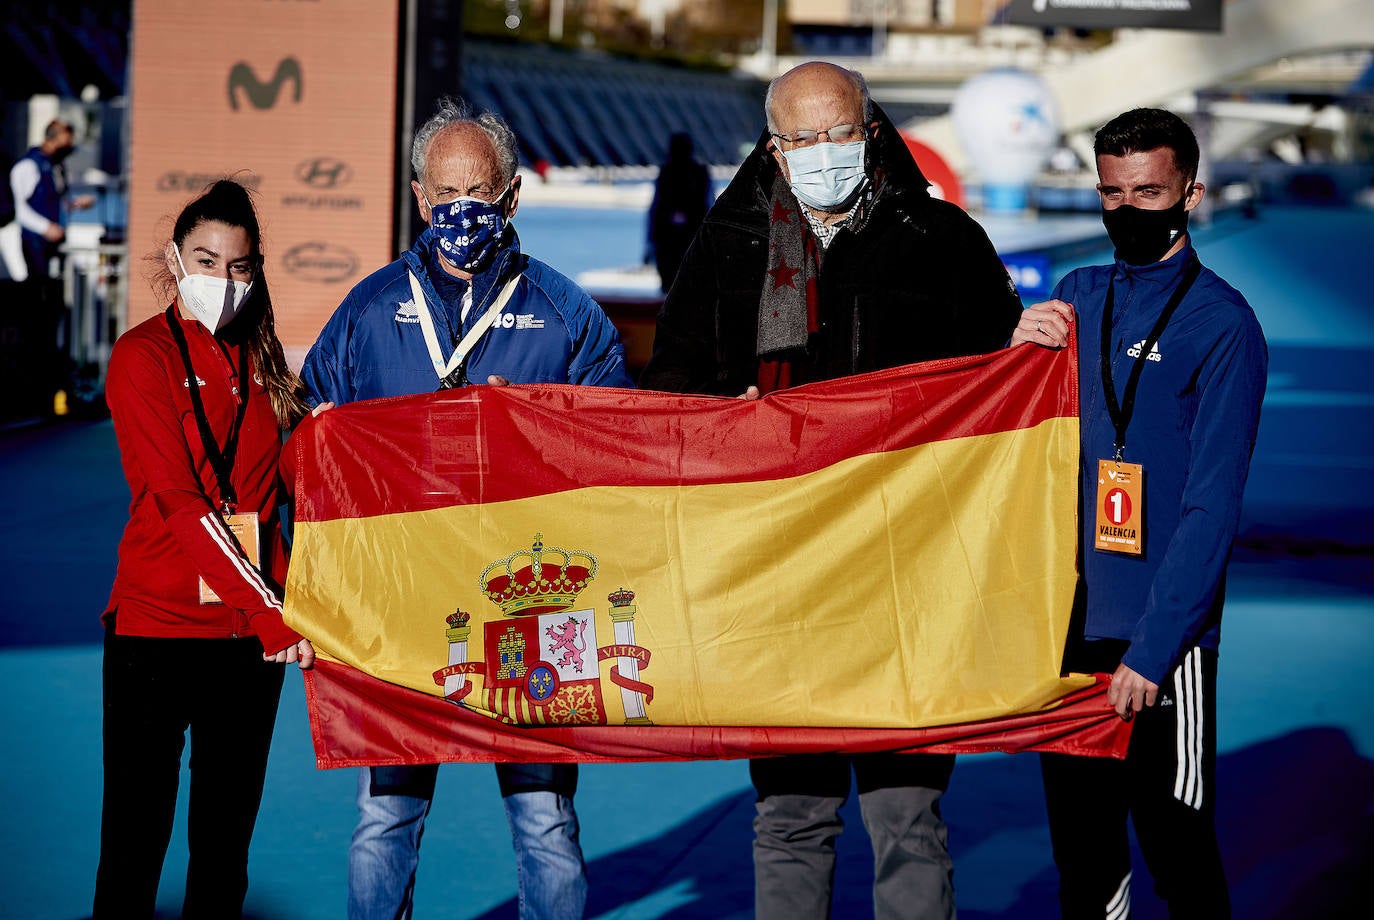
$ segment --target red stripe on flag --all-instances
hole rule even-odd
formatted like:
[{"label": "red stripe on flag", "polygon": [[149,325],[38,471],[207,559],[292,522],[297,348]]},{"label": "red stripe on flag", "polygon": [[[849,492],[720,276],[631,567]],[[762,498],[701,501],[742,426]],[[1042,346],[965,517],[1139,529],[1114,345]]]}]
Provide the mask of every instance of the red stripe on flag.
[{"label": "red stripe on flag", "polygon": [[923,729],[872,729],[629,726],[531,727],[508,726],[436,697],[386,683],[340,663],[321,660],[304,677],[318,767],[323,769],[367,765],[427,764],[449,762],[629,762],[734,759],[787,754],[899,752],[962,753],[1043,751],[1124,758],[1132,725],[1121,720],[1105,699],[1109,678],[1099,674],[1096,685],[1068,694],[1057,708],[1030,714]]},{"label": "red stripe on flag", "polygon": [[[294,482],[296,520],[309,522],[512,500],[594,486],[671,486],[763,481],[796,477],[856,456],[901,450],[936,441],[1029,428],[1054,417],[1076,417],[1078,404],[1072,347],[1059,351],[1023,346],[985,355],[929,362],[779,391],[754,401],[562,385],[502,387],[479,386],[347,405],[302,422],[284,455],[284,474]],[[405,470],[372,488],[375,469]],[[347,434],[357,426],[367,431],[365,439]]]}]

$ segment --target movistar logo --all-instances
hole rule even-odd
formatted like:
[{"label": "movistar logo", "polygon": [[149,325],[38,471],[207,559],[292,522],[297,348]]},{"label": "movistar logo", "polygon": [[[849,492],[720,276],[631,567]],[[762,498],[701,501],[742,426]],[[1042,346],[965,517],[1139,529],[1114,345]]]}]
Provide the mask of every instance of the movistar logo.
[{"label": "movistar logo", "polygon": [[230,106],[235,110],[239,109],[239,90],[243,91],[254,108],[269,109],[275,106],[283,84],[290,81],[293,85],[292,101],[298,103],[302,100],[303,86],[302,70],[298,60],[292,56],[280,60],[270,81],[262,82],[248,63],[240,61],[232,66],[228,79],[228,91]]}]

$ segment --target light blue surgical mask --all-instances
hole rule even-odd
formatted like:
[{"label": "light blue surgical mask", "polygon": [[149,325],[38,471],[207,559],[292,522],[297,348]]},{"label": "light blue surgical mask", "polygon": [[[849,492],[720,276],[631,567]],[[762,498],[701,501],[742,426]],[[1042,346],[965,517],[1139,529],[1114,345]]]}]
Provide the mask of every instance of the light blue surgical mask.
[{"label": "light blue surgical mask", "polygon": [[862,140],[844,144],[818,143],[783,152],[788,166],[790,187],[797,198],[808,206],[831,213],[854,200],[867,178],[864,166],[866,142]]}]

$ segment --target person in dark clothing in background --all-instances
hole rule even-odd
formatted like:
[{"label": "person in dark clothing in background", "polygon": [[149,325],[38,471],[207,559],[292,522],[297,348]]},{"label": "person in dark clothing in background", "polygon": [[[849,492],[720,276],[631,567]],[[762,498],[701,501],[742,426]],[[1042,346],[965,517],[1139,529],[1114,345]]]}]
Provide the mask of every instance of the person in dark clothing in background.
[{"label": "person in dark clothing in background", "polygon": [[52,271],[51,263],[58,255],[58,246],[67,238],[63,217],[64,205],[77,210],[90,207],[95,201],[91,196],[84,195],[66,199],[67,184],[62,164],[75,149],[74,130],[71,124],[56,118],[46,126],[42,143],[28,150],[10,169],[10,186],[14,201],[15,215],[22,229],[23,249],[30,279],[61,277],[60,273]]},{"label": "person in dark clothing in background", "polygon": [[712,203],[710,180],[706,167],[694,159],[694,147],[691,137],[683,132],[676,132],[670,138],[667,160],[660,169],[648,217],[648,246],[661,279],[661,289],[666,293],[671,287],[689,245]]},{"label": "person in dark clothing in background", "polygon": [[64,350],[57,348],[69,316],[63,290],[61,245],[66,239],[66,213],[89,208],[95,203],[91,195],[69,196],[63,164],[75,149],[75,131],[69,122],[55,118],[46,125],[41,143],[29,149],[8,171],[15,221],[19,225],[24,267],[24,285],[19,290],[29,316],[26,320],[36,354],[41,354],[39,401],[47,403],[55,393],[69,385],[71,368]]}]

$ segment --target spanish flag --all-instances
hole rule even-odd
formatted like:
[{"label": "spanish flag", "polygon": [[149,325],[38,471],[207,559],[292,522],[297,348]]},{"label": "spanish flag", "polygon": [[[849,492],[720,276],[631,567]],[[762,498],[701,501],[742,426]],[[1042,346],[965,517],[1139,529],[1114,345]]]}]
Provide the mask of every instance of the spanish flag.
[{"label": "spanish flag", "polygon": [[1077,379],[1073,352],[1024,347],[986,355],[914,365],[775,392],[757,401],[556,385],[469,388],[341,406],[303,424],[288,445],[284,470],[294,489],[296,518],[285,621],[313,641],[321,659],[306,679],[313,734],[320,766],[478,761],[575,761],[722,758],[816,751],[1041,749],[1122,756],[1128,732],[1107,705],[1100,677],[1059,674],[1076,577]]}]

